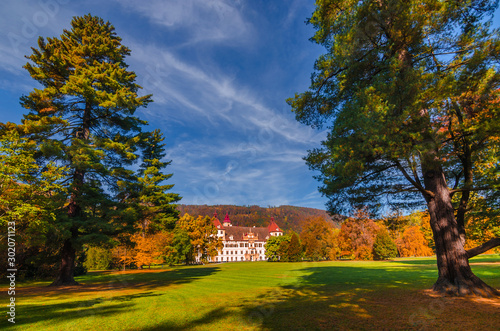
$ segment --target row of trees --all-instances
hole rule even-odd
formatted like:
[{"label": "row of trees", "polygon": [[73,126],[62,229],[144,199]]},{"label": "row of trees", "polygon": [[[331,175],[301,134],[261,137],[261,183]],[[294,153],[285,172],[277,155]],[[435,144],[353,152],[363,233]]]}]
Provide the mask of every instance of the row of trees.
[{"label": "row of trees", "polygon": [[[435,246],[431,229],[428,222],[429,216],[426,212],[416,212],[407,216],[396,213],[379,220],[372,220],[364,209],[344,221],[339,229],[321,217],[317,217],[303,220],[301,235],[292,231],[282,236],[271,236],[265,245],[267,261],[293,262],[306,260],[314,261],[344,259],[367,260],[383,260],[398,257],[409,257],[430,256],[434,254]],[[134,267],[141,268],[155,264],[187,264],[195,262],[197,255],[203,261],[208,261],[215,257],[222,248],[222,240],[216,237],[217,230],[213,225],[213,218],[185,214],[172,230],[152,231],[148,228],[142,228],[141,232],[130,235],[124,243],[118,243],[113,247],[103,247],[89,246],[85,264],[88,269],[101,269]],[[468,230],[480,234],[481,238],[495,235],[486,233],[483,227],[469,221]],[[472,239],[469,245],[475,245]]]},{"label": "row of trees", "polygon": [[208,261],[210,257],[215,257],[222,248],[222,240],[216,236],[217,230],[213,224],[213,218],[200,216],[196,218],[186,213],[178,221],[173,229],[157,231],[152,231],[148,228],[144,230],[130,235],[126,237],[122,236],[122,242],[115,242],[115,246],[88,246],[86,252],[86,259],[84,266],[90,270],[98,270],[114,268],[124,268],[129,267],[140,268],[149,267],[153,264],[189,264],[195,262],[197,256],[202,261]]},{"label": "row of trees", "polygon": [[24,67],[40,86],[21,98],[21,104],[27,111],[20,125],[0,122],[0,220],[3,226],[15,223],[16,243],[16,267],[21,271],[39,273],[42,267],[49,269],[59,266],[54,285],[76,285],[74,278],[78,257],[86,245],[107,245],[128,240],[129,235],[141,230],[143,235],[152,235],[174,227],[179,215],[174,204],[181,199],[176,193],[168,193],[172,186],[163,183],[173,175],[164,172],[170,162],[165,162],[164,137],[160,130],[144,131],[146,123],[135,115],[136,111],[152,102],[151,95],[138,96],[142,87],[135,83],[136,74],[128,69],[125,59],[130,53],[130,49],[122,45],[111,24],[91,15],[72,19],[70,30],[65,30],[59,38],[39,38],[37,48],[32,48],[33,53],[26,57],[29,61]]},{"label": "row of trees", "polygon": [[[425,212],[415,212],[407,216],[403,216],[399,213],[394,213],[378,220],[371,219],[365,209],[355,213],[353,217],[347,218],[342,224],[340,228],[335,228],[321,217],[311,218],[303,221],[302,232],[298,236],[294,231],[284,236],[270,238],[266,245],[267,258],[271,261],[296,261],[307,260],[314,261],[344,259],[367,260],[383,260],[398,257],[411,257],[430,256],[435,254],[435,245],[432,231],[429,224],[429,215]],[[474,247],[477,240],[495,238],[500,227],[491,227],[491,224],[496,224],[494,220],[486,221],[482,218],[480,222],[468,221],[466,229],[471,233],[475,233],[477,238],[469,238],[465,247]]]},{"label": "row of trees", "polygon": [[376,259],[381,260],[394,258],[398,256],[428,256],[434,254],[423,234],[420,226],[411,226],[405,229],[403,233],[396,236],[388,230],[383,221],[375,221],[365,217],[347,218],[339,230],[321,218],[313,218],[306,221],[300,236],[293,232],[284,236],[270,238],[266,244],[266,253],[269,261],[285,261],[289,262],[306,260],[313,261],[345,259],[368,260]]}]

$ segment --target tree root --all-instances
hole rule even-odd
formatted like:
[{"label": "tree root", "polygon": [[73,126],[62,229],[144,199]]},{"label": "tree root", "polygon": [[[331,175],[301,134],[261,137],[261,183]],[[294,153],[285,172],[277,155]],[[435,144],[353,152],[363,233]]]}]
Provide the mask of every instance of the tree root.
[{"label": "tree root", "polygon": [[457,277],[454,282],[452,282],[445,278],[439,278],[433,286],[432,290],[442,294],[453,296],[468,296],[489,297],[493,297],[500,296],[500,291],[497,290],[489,286],[476,276],[473,276],[466,280],[464,277]]}]

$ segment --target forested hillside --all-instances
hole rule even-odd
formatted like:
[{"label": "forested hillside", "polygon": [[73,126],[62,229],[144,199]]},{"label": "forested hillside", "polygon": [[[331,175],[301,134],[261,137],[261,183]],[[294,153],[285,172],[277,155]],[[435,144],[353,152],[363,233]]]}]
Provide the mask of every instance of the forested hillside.
[{"label": "forested hillside", "polygon": [[215,206],[205,205],[179,205],[178,208],[181,216],[187,213],[196,217],[199,215],[204,216],[212,216],[216,211],[221,222],[228,212],[233,225],[240,226],[267,226],[271,217],[274,217],[277,224],[285,230],[292,230],[300,233],[302,229],[304,222],[309,219],[318,216],[333,224],[335,227],[339,227],[343,217],[338,215],[331,217],[326,211],[317,209],[303,207],[289,206],[270,207],[266,208],[258,206],[213,205]]}]

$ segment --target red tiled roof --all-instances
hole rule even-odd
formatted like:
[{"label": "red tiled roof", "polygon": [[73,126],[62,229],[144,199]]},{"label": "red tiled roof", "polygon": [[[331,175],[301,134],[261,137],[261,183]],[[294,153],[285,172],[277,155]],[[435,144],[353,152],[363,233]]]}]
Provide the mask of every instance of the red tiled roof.
[{"label": "red tiled roof", "polygon": [[228,213],[226,213],[225,217],[223,222],[226,223],[231,223],[231,221],[230,221]]},{"label": "red tiled roof", "polygon": [[222,228],[222,224],[220,222],[216,217],[213,222],[215,227],[219,229]]},{"label": "red tiled roof", "polygon": [[274,221],[274,217],[272,217],[271,220],[271,222],[269,226],[268,227],[269,232],[282,232],[282,231]]},{"label": "red tiled roof", "polygon": [[215,212],[214,215],[214,220],[213,222],[215,227],[219,229],[223,226],[222,225],[219,220],[217,216],[217,212]]}]

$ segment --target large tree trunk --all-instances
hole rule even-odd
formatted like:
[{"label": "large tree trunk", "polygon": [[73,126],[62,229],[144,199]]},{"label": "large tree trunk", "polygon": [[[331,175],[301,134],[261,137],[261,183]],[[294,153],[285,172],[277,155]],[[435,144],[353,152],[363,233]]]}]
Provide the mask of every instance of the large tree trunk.
[{"label": "large tree trunk", "polygon": [[464,248],[463,243],[457,222],[455,218],[449,190],[448,189],[444,174],[440,166],[436,162],[432,162],[430,167],[423,167],[425,188],[433,194],[426,197],[428,207],[430,215],[430,221],[436,246],[436,253],[438,269],[438,278],[432,289],[442,293],[462,296],[472,294],[483,296],[499,295],[499,292],[486,284],[473,273],[470,267],[468,259],[468,255]]},{"label": "large tree trunk", "polygon": [[75,249],[74,249],[70,239],[66,239],[61,250],[61,264],[58,275],[56,279],[50,286],[79,285],[74,279],[74,272],[76,253]]},{"label": "large tree trunk", "polygon": [[[76,255],[76,250],[73,246],[72,241],[77,238],[77,229],[73,226],[71,229],[71,237],[65,240],[61,252],[61,264],[57,278],[50,286],[79,285],[74,279],[74,274]],[[80,193],[81,187],[79,184],[83,183],[84,173],[82,172],[76,171],[73,177],[74,183],[79,183],[73,186],[73,190],[68,207],[68,217],[71,218],[81,217],[81,209],[77,200]]]}]

